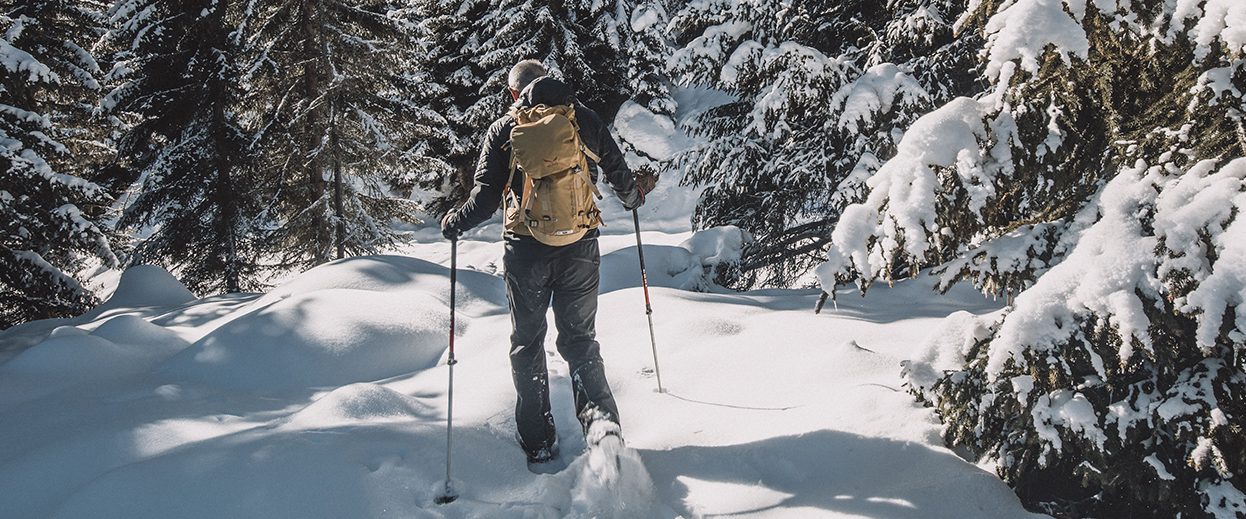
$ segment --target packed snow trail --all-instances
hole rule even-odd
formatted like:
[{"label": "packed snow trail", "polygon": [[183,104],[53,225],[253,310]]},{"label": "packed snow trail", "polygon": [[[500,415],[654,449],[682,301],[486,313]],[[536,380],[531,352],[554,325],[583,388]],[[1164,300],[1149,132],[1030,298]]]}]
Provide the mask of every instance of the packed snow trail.
[{"label": "packed snow trail", "polygon": [[[959,458],[940,444],[937,419],[899,388],[899,362],[910,357],[940,318],[958,309],[983,314],[999,307],[969,291],[938,298],[922,284],[876,287],[867,299],[841,293],[839,307],[812,314],[817,292],[799,289],[710,294],[682,289],[704,283],[702,262],[731,242],[729,229],[686,242],[688,233],[649,232],[644,236],[666,395],[657,393],[632,235],[603,236],[602,289],[598,330],[609,378],[620,406],[626,443],[617,484],[604,484],[575,421],[566,364],[553,352],[553,332],[548,339],[552,398],[566,469],[551,475],[533,475],[514,441],[513,398],[507,354],[510,326],[502,281],[493,272],[501,246],[483,241],[461,243],[454,436],[455,487],[462,497],[449,505],[432,504],[444,481],[448,272],[446,267],[410,256],[348,258],[296,276],[266,294],[188,298],[165,272],[150,267],[126,273],[112,301],[80,318],[32,323],[0,333],[1,350],[14,352],[0,367],[0,517],[696,517],[722,514],[767,517],[1026,517],[1014,494],[993,475]],[[428,240],[407,250],[423,257],[446,258],[447,243]]]}]

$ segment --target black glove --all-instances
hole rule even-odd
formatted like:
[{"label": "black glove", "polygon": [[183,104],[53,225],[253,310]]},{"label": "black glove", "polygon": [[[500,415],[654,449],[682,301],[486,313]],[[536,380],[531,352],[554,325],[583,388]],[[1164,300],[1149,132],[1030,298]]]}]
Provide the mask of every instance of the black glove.
[{"label": "black glove", "polygon": [[461,234],[461,231],[451,225],[452,216],[454,215],[454,211],[452,210],[445,215],[441,221],[441,228],[443,236],[448,240],[454,241],[458,239]]}]

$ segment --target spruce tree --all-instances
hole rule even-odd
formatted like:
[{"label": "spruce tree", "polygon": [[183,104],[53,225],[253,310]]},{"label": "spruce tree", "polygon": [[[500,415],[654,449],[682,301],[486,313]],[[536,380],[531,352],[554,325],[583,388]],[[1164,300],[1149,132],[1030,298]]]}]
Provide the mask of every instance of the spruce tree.
[{"label": "spruce tree", "polygon": [[672,59],[672,73],[684,85],[709,87],[732,94],[733,101],[702,112],[688,128],[706,142],[680,155],[676,165],[686,170],[685,183],[708,184],[693,217],[697,226],[737,225],[756,237],[740,265],[742,278],[722,281],[746,288],[759,281],[773,285],[789,285],[821,260],[821,250],[829,243],[831,228],[844,207],[864,196],[864,182],[895,150],[896,138],[917,115],[973,84],[964,70],[952,34],[952,23],[963,6],[940,0],[876,3],[809,0],[789,3],[763,2],[691,2],[674,15],[669,26],[679,46]]},{"label": "spruce tree", "polygon": [[374,0],[250,0],[243,25],[244,83],[248,108],[244,120],[255,135],[253,145],[258,176],[278,179],[276,210],[271,214],[278,222],[269,242],[279,250],[281,266],[312,266],[348,254],[372,253],[395,240],[394,220],[413,220],[417,205],[394,191],[410,189],[417,179],[446,169],[438,143],[445,120],[424,102],[438,94],[424,74],[415,73],[412,55],[417,44],[408,24],[386,2]]},{"label": "spruce tree", "polygon": [[238,47],[231,34],[231,20],[237,5],[227,0],[121,0],[109,9],[112,25],[108,40],[117,50],[111,79],[116,85],[102,103],[111,113],[122,114],[135,121],[119,140],[117,165],[139,181],[135,193],[130,197],[118,224],[139,235],[132,261],[162,264],[198,293],[234,292],[259,289],[260,213],[272,191],[247,163],[249,138],[236,121],[241,95],[237,67]]},{"label": "spruce tree", "polygon": [[905,365],[910,390],[937,409],[947,425],[945,440],[992,462],[1028,505],[1057,516],[1232,517],[1245,515],[1246,423],[1246,320],[1242,209],[1246,204],[1246,132],[1241,131],[1246,89],[1246,41],[1235,27],[1241,4],[1216,0],[1117,4],[1024,0],[1013,2],[982,1],[960,21],[965,31],[985,38],[978,54],[987,87],[972,98],[955,98],[908,127],[895,155],[869,180],[870,192],[863,201],[846,208],[833,233],[828,261],[818,269],[826,291],[843,282],[894,281],[932,265],[941,289],[963,280],[992,295],[1017,294],[1002,318],[955,318],[932,340],[929,354]]},{"label": "spruce tree", "polygon": [[652,113],[668,117],[674,115],[677,107],[671,95],[671,84],[665,69],[673,49],[666,30],[669,18],[664,0],[645,0],[637,3],[631,10],[626,41],[627,45],[627,72],[630,99]]},{"label": "spruce tree", "polygon": [[105,188],[89,179],[95,159],[106,148],[91,129],[91,100],[97,96],[99,67],[88,49],[100,18],[94,2],[27,0],[0,4],[0,234],[0,329],[32,319],[79,314],[97,301],[93,293],[82,286],[80,274],[89,266],[116,266],[107,231],[98,224],[112,198]]}]

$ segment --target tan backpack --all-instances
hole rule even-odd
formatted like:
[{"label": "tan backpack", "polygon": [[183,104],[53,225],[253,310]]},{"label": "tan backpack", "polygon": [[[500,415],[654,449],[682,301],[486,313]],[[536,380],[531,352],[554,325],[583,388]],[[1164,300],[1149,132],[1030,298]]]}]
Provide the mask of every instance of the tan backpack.
[{"label": "tan backpack", "polygon": [[[589,230],[603,225],[593,196],[600,199],[601,195],[592,181],[587,160],[599,161],[598,157],[581,142],[573,106],[565,105],[551,106],[539,105],[531,108],[512,107],[510,114],[517,123],[511,132],[511,167],[504,193],[506,229],[519,234],[530,235],[546,245],[563,246],[576,242]],[[522,200],[509,188],[516,169],[524,174]]]}]

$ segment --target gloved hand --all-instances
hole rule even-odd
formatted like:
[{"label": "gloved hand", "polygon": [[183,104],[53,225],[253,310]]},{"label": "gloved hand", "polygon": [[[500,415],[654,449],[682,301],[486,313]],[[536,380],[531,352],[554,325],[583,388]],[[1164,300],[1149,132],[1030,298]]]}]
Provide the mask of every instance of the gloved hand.
[{"label": "gloved hand", "polygon": [[643,199],[647,194],[653,191],[659,178],[658,174],[645,170],[636,172],[635,177],[635,181],[638,189],[639,189]]},{"label": "gloved hand", "polygon": [[461,233],[458,229],[451,226],[450,223],[455,212],[454,210],[450,210],[441,220],[441,228],[443,236],[448,240],[454,241],[458,239]]},{"label": "gloved hand", "polygon": [[644,204],[647,194],[651,192],[654,188],[658,179],[658,175],[643,169],[642,171],[635,172],[634,176],[637,189],[639,194],[637,204],[633,207],[624,207],[629,210],[634,210],[640,207]]}]

